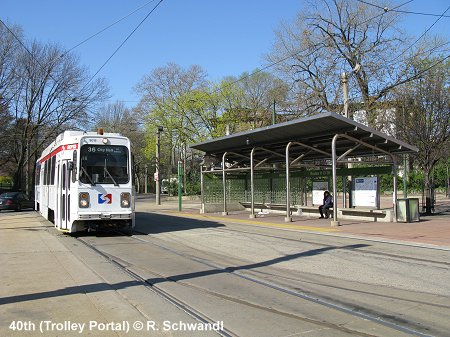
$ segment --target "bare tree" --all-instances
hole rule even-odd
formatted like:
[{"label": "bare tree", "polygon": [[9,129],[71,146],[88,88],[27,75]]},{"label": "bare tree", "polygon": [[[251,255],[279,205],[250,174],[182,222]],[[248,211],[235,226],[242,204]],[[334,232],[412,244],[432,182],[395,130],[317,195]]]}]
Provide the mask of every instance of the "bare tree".
[{"label": "bare tree", "polygon": [[2,103],[7,105],[16,92],[14,89],[16,87],[15,82],[17,81],[16,68],[16,62],[18,53],[20,50],[21,46],[17,39],[22,37],[22,31],[20,27],[16,26],[6,27],[2,22],[0,25],[0,99]]},{"label": "bare tree", "polygon": [[142,116],[138,112],[125,107],[124,102],[116,102],[105,105],[98,109],[93,120],[94,122],[94,126],[98,128],[101,127],[107,132],[113,132],[118,133],[129,138],[132,144],[132,150],[134,157],[134,171],[137,182],[138,191],[141,184],[139,183],[145,179],[145,166],[150,163],[145,154],[146,140],[146,132],[141,122]]},{"label": "bare tree", "polygon": [[0,125],[2,126],[0,129],[0,139],[2,139],[2,144],[0,147],[0,167],[2,167],[1,172],[5,172],[4,167],[9,163],[10,159],[10,149],[12,145],[11,142],[11,117],[8,112],[7,104],[0,97]]},{"label": "bare tree", "polygon": [[110,103],[99,108],[97,111],[93,120],[95,127],[100,127],[104,128],[108,132],[113,132],[122,134],[128,137],[131,137],[133,132],[135,132],[138,128],[140,117],[137,113],[133,113],[131,109],[126,108],[123,102]]},{"label": "bare tree", "polygon": [[[9,109],[13,119],[12,128],[12,138],[14,145],[12,156],[17,166],[13,175],[14,188],[19,189],[23,188],[23,169],[32,165],[30,161],[37,157],[37,152],[60,132],[68,128],[75,128],[87,122],[95,105],[106,97],[107,91],[106,83],[101,79],[90,82],[87,70],[77,65],[79,60],[69,53],[62,57],[64,51],[57,46],[50,44],[44,45],[34,41],[27,50],[21,49],[16,60],[15,72],[17,79],[15,88],[16,92],[9,104]],[[26,176],[30,179],[30,173]]]},{"label": "bare tree", "polygon": [[431,213],[432,204],[431,199],[432,181],[431,177],[433,168],[440,160],[448,158],[450,145],[450,60],[445,62],[441,59],[414,59],[411,65],[411,76],[417,79],[401,86],[395,90],[398,137],[419,148],[419,152],[415,159],[418,165],[424,171],[424,185],[426,192],[426,212]]},{"label": "bare tree", "polygon": [[298,106],[306,114],[316,113],[325,110],[333,111],[340,110],[340,76],[342,72],[348,72],[360,64],[360,70],[351,77],[351,93],[361,104],[357,108],[365,111],[368,124],[377,128],[382,127],[377,124],[378,116],[383,110],[378,109],[378,102],[398,86],[408,81],[407,70],[404,60],[414,54],[429,54],[437,51],[438,40],[427,51],[415,45],[409,45],[410,41],[398,28],[399,13],[387,9],[394,7],[389,4],[373,1],[379,8],[354,0],[318,0],[310,3],[293,24],[283,26],[278,30],[273,50],[268,56],[268,60],[278,64],[278,71],[295,84]]},{"label": "bare tree", "polygon": [[12,145],[11,136],[12,132],[11,127],[12,119],[9,113],[9,106],[12,99],[17,93],[17,87],[16,64],[17,54],[21,47],[19,41],[13,36],[21,37],[22,33],[21,28],[17,26],[6,27],[2,22],[0,25],[0,125],[3,125],[0,129],[0,139],[2,139],[2,146],[0,146],[0,165],[5,172],[5,166],[9,166]]}]

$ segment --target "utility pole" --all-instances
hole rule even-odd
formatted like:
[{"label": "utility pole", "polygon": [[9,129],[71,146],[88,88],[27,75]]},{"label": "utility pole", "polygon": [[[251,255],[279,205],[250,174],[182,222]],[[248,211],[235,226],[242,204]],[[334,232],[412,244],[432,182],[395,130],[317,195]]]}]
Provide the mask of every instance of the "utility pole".
[{"label": "utility pole", "polygon": [[446,183],[447,181],[446,188],[447,186],[446,190],[446,194],[447,198],[450,198],[450,185],[449,168],[449,161],[447,158],[446,169],[447,172]]},{"label": "utility pole", "polygon": [[[344,71],[341,75],[341,82],[343,86],[344,106],[344,108],[343,113],[344,117],[349,118],[349,112],[348,114],[349,107],[348,86],[348,74]],[[349,177],[343,177],[343,207],[346,208],[347,206],[347,178]],[[351,169],[352,168],[352,164],[347,162],[346,167]],[[351,182],[352,178],[350,175],[350,180]]]},{"label": "utility pole", "polygon": [[272,125],[275,125],[276,123],[276,102],[274,98],[273,105],[272,121]]},{"label": "utility pole", "polygon": [[350,76],[357,73],[361,68],[361,64],[356,64],[355,66],[350,73],[343,72],[341,75],[341,82],[343,86],[344,104],[344,115],[346,118],[350,118],[354,117],[349,113],[349,101],[348,86],[348,82],[349,76]]},{"label": "utility pole", "polygon": [[163,127],[159,126],[158,126],[156,142],[156,170],[155,175],[156,191],[156,203],[157,205],[161,205],[160,196],[160,173],[159,175],[160,167],[160,133],[164,131]]},{"label": "utility pole", "polygon": [[343,112],[345,117],[348,118],[349,118],[349,111],[348,113],[349,107],[348,86],[348,74],[345,72],[344,71],[341,75],[341,82],[343,86],[344,104],[344,110]]},{"label": "utility pole", "polygon": [[183,168],[183,163],[180,159],[178,162],[178,211],[181,212],[182,210],[182,193],[183,175],[184,175]]},{"label": "utility pole", "polygon": [[186,170],[187,152],[187,146],[185,141],[184,143],[183,160],[183,188],[184,194],[187,194],[187,181]]},{"label": "utility pole", "polygon": [[145,176],[144,187],[145,185],[144,189],[144,193],[147,194],[148,192],[148,167],[149,166],[145,165]]},{"label": "utility pole", "polygon": [[[361,69],[361,65],[357,63],[350,73],[344,72],[341,75],[341,82],[343,86],[344,105],[344,109],[343,113],[345,117],[353,119],[353,115],[349,113],[349,103],[348,82],[349,76],[355,74]],[[343,177],[343,207],[346,208],[347,206],[347,181],[348,177]],[[352,163],[349,163],[345,165],[350,169],[354,167]],[[350,208],[352,205],[351,190],[349,195],[350,203]],[[351,182],[352,180],[352,176],[349,176]]]}]

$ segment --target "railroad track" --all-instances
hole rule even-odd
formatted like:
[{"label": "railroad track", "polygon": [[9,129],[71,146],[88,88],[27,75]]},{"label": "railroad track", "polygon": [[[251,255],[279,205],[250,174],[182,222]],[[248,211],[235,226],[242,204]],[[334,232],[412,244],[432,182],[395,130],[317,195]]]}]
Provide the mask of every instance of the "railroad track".
[{"label": "railroad track", "polygon": [[[369,321],[406,334],[424,337],[432,336],[398,323],[382,319],[377,315],[368,314],[323,298],[287,288],[282,285],[262,279],[253,274],[243,272],[237,268],[227,267],[203,258],[191,255],[163,244],[154,240],[146,240],[137,236],[133,236],[129,239],[138,241],[145,244],[149,244],[176,255],[203,265],[218,273],[226,273],[260,286],[303,300],[356,317]],[[340,325],[312,319],[294,314],[263,306],[240,299],[215,292],[172,277],[168,277],[146,267],[146,271],[154,275],[158,278],[189,288],[194,288],[198,291],[225,300],[253,307],[280,315],[314,324],[325,328],[334,329],[349,334],[363,336],[370,336],[359,331],[346,328]],[[130,269],[129,262],[125,263],[118,257],[107,254],[85,240],[80,240],[86,245],[109,260],[132,277],[145,285],[178,307],[182,309],[201,322],[208,323],[215,322],[206,315],[200,312],[188,304],[174,297],[156,285],[150,282]],[[222,336],[237,336],[231,331],[224,330]],[[253,234],[274,237],[281,239],[294,240],[270,235],[248,232],[248,234]],[[302,240],[295,240],[299,242],[305,242]],[[328,246],[322,244],[317,245]]]},{"label": "railroad track", "polygon": [[[139,282],[149,290],[157,294],[179,309],[180,309],[199,322],[207,324],[213,324],[217,322],[204,314],[200,312],[188,304],[171,295],[159,287],[153,284],[130,269],[129,266],[124,265],[122,259],[106,253],[100,250],[92,244],[79,237],[74,237],[80,242],[106,259],[109,260],[112,264],[135,280]],[[230,331],[224,327],[223,330],[214,331],[219,335],[225,337],[238,337],[238,335]]]},{"label": "railroad track", "polygon": [[[414,261],[416,262],[431,263],[448,267],[450,266],[450,262],[433,260],[414,257],[405,255],[395,254],[371,250],[366,248],[358,250],[356,250],[353,248],[346,248],[344,247],[340,249],[347,250],[351,250],[354,252],[358,252],[371,255],[395,258],[406,260]],[[331,245],[308,240],[291,238],[269,234],[248,231],[221,227],[221,228],[208,229],[211,231],[230,232],[234,232],[243,234],[247,234],[270,238],[299,243],[305,243],[316,246],[321,247],[335,247]],[[433,248],[424,248],[422,249],[435,249]],[[146,234],[137,232],[135,233],[142,234]],[[388,242],[383,244],[389,244]]]}]

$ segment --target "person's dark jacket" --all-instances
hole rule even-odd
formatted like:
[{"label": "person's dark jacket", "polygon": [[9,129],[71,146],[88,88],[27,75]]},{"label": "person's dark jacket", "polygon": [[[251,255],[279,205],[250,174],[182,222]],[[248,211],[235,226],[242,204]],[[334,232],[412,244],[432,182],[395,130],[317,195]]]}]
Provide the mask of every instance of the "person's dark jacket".
[{"label": "person's dark jacket", "polygon": [[323,204],[323,206],[329,208],[333,206],[333,200],[331,196],[332,195],[328,195],[325,199],[324,197]]}]

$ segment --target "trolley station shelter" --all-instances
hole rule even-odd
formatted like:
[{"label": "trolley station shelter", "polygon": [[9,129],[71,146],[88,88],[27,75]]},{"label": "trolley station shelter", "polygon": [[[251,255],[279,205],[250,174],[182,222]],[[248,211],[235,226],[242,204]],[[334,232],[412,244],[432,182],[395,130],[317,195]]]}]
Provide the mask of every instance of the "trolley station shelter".
[{"label": "trolley station shelter", "polygon": [[[201,180],[202,208],[205,202],[205,185],[212,179],[204,179],[206,175],[216,177],[216,183],[221,180],[220,192],[224,215],[228,214],[227,201],[227,193],[230,193],[229,182],[240,174],[247,176],[244,189],[249,190],[246,195],[250,202],[250,218],[255,218],[255,175],[266,172],[275,173],[285,182],[282,188],[286,214],[285,222],[292,221],[292,176],[299,172],[310,172],[319,171],[332,178],[333,212],[332,226],[338,226],[338,192],[337,187],[339,171],[345,171],[347,176],[357,175],[357,168],[346,168],[350,166],[367,166],[365,172],[370,172],[371,167],[375,176],[380,165],[388,168],[393,178],[393,200],[397,201],[397,175],[399,155],[418,152],[417,148],[336,113],[325,112],[310,117],[302,118],[261,128],[229,135],[192,145],[191,148],[204,152],[204,160],[201,166]],[[346,182],[343,181],[343,206],[346,207]],[[393,206],[394,220],[396,222],[396,201]]]}]

